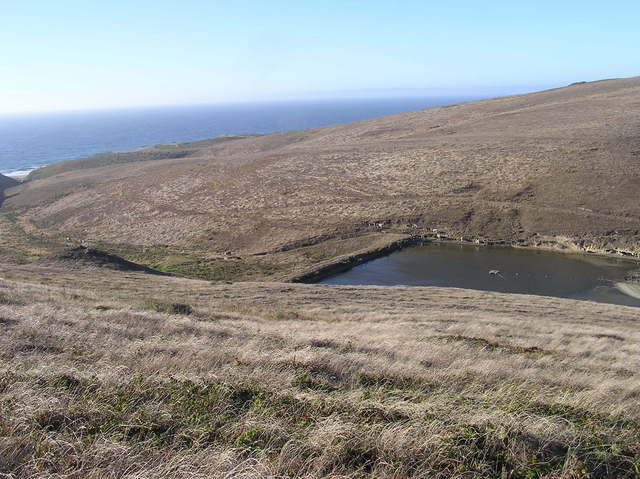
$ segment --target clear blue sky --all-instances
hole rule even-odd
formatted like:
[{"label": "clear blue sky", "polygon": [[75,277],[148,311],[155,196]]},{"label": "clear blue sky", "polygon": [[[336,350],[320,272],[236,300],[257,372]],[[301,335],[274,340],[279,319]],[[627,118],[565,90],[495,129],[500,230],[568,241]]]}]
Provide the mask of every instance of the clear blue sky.
[{"label": "clear blue sky", "polygon": [[506,91],[515,87],[533,89],[583,80],[640,75],[640,1],[597,0],[455,1],[246,0],[226,1],[206,0],[0,0],[0,112],[105,108],[131,106],[261,100],[341,95],[385,95],[387,91],[411,94],[413,89],[428,92]]}]

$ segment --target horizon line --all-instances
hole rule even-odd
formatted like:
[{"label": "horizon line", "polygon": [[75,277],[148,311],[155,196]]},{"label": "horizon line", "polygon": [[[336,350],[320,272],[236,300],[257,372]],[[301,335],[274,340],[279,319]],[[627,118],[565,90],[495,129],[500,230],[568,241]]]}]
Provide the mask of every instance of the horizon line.
[{"label": "horizon line", "polygon": [[[537,92],[568,85],[560,85],[556,84],[524,85],[508,85],[465,87],[402,87],[359,89],[324,91],[314,91],[269,97],[204,101],[200,102],[166,103],[155,103],[93,107],[63,108],[57,109],[0,111],[0,116],[14,116],[65,113],[86,113],[125,110],[163,108],[197,107],[273,103],[344,100],[359,100],[417,98],[445,98],[451,96],[467,96],[471,98],[489,98]],[[496,95],[490,97],[486,95]]]}]

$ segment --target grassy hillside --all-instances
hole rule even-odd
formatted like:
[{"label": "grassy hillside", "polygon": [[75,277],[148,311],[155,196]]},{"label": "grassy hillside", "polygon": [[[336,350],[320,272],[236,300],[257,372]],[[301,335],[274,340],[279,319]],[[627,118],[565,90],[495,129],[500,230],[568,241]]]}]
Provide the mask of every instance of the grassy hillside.
[{"label": "grassy hillside", "polygon": [[70,269],[66,266],[0,266],[0,290],[0,473],[8,477],[111,478],[319,477],[576,478],[633,478],[640,473],[640,404],[639,399],[640,339],[636,309],[558,299],[436,288],[330,287],[268,283],[218,283],[108,270]]},{"label": "grassy hillside", "polygon": [[[640,186],[640,78],[577,84],[557,90],[436,108],[325,128],[237,139],[163,146],[54,165],[34,173],[3,206],[30,232],[110,245],[121,251],[165,245],[172,252],[155,263],[171,262],[171,257],[182,256],[202,264],[217,258],[201,252],[231,253],[252,266],[258,254],[288,251],[354,238],[375,238],[381,234],[430,234],[434,228],[453,238],[500,240],[534,246],[551,246],[603,252],[618,250],[640,254],[640,203],[636,200]],[[268,254],[258,259],[266,268],[286,275],[305,262]]]},{"label": "grassy hillside", "polygon": [[214,139],[187,143],[177,143],[141,148],[137,150],[118,152],[110,152],[97,154],[90,157],[77,159],[55,163],[32,171],[25,180],[31,181],[50,177],[70,171],[105,167],[135,162],[164,160],[165,159],[177,159],[184,158],[204,147],[239,139],[256,136],[257,135],[225,135]]}]

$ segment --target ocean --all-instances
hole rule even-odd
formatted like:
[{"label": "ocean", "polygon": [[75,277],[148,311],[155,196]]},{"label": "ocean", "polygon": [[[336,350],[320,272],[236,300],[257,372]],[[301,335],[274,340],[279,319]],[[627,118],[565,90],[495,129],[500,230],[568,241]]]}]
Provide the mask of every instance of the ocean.
[{"label": "ocean", "polygon": [[363,120],[386,115],[479,99],[471,97],[433,97],[426,98],[349,99],[335,100],[255,103],[216,105],[144,108],[120,110],[30,114],[0,115],[0,173],[18,176],[36,168],[60,161],[90,156],[102,152],[126,150],[163,143],[196,141],[225,134],[268,133],[311,128]]}]

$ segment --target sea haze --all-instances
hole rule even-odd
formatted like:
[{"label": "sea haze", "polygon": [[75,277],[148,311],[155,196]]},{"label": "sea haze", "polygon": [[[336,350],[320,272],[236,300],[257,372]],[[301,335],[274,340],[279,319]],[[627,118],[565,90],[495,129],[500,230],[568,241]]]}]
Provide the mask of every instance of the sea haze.
[{"label": "sea haze", "polygon": [[55,162],[88,156],[98,153],[131,149],[163,143],[196,141],[225,134],[265,133],[312,128],[373,118],[395,113],[417,110],[478,99],[470,96],[462,97],[363,99],[231,104],[223,105],[169,107],[103,111],[4,115],[0,115],[0,173],[16,174]]}]

